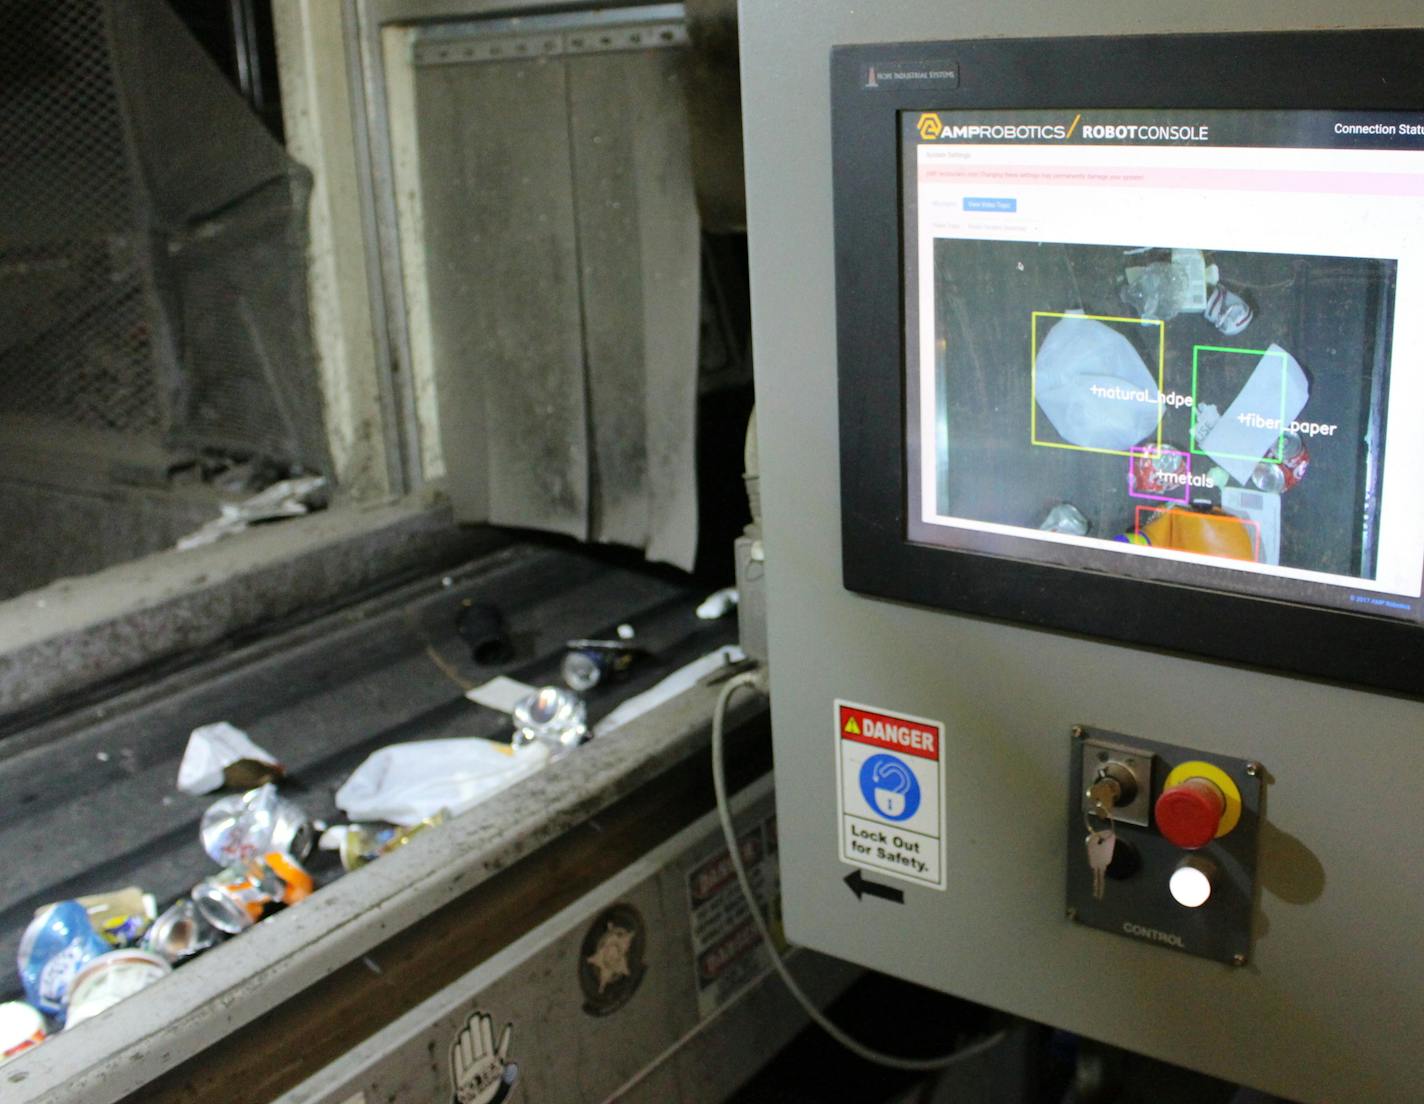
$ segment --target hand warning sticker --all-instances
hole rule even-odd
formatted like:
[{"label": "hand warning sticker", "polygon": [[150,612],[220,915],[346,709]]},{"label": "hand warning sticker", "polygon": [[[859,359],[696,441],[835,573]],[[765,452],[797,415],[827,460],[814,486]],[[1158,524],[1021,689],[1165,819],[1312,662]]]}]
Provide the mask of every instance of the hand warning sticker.
[{"label": "hand warning sticker", "polygon": [[917,884],[944,890],[944,836],[942,823],[943,763],[942,744],[944,729],[942,723],[838,700],[835,704],[838,764],[838,798],[840,817],[840,857],[844,862],[895,875]]}]

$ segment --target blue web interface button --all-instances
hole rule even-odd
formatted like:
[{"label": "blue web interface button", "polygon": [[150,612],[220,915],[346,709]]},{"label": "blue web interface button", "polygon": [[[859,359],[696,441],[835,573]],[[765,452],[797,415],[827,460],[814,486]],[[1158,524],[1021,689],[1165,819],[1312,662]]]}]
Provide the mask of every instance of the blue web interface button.
[{"label": "blue web interface button", "polygon": [[1004,212],[1011,213],[1017,211],[1017,202],[1016,198],[998,197],[964,197],[963,202],[963,210],[968,211],[991,212]]}]

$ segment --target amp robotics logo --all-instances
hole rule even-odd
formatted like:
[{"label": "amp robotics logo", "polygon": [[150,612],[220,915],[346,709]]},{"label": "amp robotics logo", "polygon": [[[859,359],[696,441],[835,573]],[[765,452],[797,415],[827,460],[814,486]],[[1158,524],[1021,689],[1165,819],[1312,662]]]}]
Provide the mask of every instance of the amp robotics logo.
[{"label": "amp robotics logo", "polygon": [[944,124],[937,113],[922,113],[917,124],[917,130],[921,139],[925,141],[931,141],[939,138],[944,128]]}]

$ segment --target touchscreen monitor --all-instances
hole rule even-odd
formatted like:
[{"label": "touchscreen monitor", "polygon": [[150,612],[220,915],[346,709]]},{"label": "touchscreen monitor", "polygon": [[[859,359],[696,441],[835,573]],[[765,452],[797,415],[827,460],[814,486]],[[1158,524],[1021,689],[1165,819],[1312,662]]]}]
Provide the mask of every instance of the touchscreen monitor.
[{"label": "touchscreen monitor", "polygon": [[916,110],[898,112],[903,243],[907,538],[924,545],[1419,621],[1424,566],[1424,114],[1261,110]]}]

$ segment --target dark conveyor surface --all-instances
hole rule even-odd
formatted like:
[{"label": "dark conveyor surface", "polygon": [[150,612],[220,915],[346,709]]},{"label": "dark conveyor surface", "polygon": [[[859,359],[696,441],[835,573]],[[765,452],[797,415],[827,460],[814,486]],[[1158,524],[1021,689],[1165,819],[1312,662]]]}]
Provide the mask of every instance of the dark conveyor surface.
[{"label": "dark conveyor surface", "polygon": [[[534,543],[515,543],[442,575],[404,586],[127,694],[0,740],[0,852],[5,855],[0,905],[0,1001],[20,995],[14,964],[18,941],[35,908],[51,901],[135,885],[157,897],[160,909],[217,869],[198,843],[198,819],[218,794],[191,797],[176,790],[177,768],[193,727],[228,720],[281,760],[290,773],[280,790],[314,818],[341,822],[332,795],[369,753],[394,742],[469,736],[508,738],[508,717],[465,700],[464,690],[502,673],[535,685],[557,683],[566,639],[610,636],[620,622],[635,626],[638,644],[652,654],[626,681],[585,694],[591,723],[682,664],[735,639],[735,617],[707,623],[693,613],[705,592],[674,573],[619,566],[600,554]],[[456,612],[464,598],[495,603],[504,614],[516,651],[503,667],[478,667],[454,629]],[[314,852],[308,866],[320,885],[342,874],[334,854]]]}]

